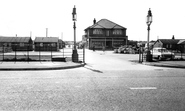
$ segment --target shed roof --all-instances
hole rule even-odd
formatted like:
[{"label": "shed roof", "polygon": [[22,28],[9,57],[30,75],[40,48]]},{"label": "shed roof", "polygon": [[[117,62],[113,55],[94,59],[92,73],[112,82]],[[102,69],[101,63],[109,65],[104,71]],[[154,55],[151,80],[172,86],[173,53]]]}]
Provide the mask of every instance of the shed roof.
[{"label": "shed roof", "polygon": [[32,41],[31,37],[8,37],[0,36],[0,41],[1,43],[8,42],[15,42],[28,43],[31,39]]},{"label": "shed roof", "polygon": [[46,42],[53,42],[51,43],[55,42],[58,42],[59,40],[59,38],[57,37],[36,37],[34,42],[43,42],[41,43]]}]

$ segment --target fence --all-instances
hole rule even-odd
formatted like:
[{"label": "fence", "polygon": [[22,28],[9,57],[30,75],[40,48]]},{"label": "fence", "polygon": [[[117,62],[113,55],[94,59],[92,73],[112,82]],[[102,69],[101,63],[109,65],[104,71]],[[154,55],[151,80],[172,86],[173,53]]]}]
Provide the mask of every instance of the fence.
[{"label": "fence", "polygon": [[[8,52],[4,50],[6,49],[4,47],[0,53],[0,61],[24,61],[22,62],[26,61],[30,62],[31,61],[53,61],[53,58],[57,57],[65,59],[64,61],[72,61],[72,50],[74,49],[70,48],[65,48],[61,49],[58,51],[52,51],[54,50],[46,51],[28,51],[30,50],[24,51],[12,51]],[[85,50],[84,48],[82,49],[77,49],[78,53],[78,58],[79,62],[85,63]]]},{"label": "fence", "polygon": [[[185,60],[185,53],[182,53],[182,51],[180,52],[169,51],[172,53],[174,53],[175,56],[176,57],[171,60]],[[144,61],[146,61],[146,51],[142,50],[145,48],[140,47],[139,52],[139,62],[142,63]],[[151,51],[152,56],[153,55],[153,51]],[[152,59],[155,60],[155,58]],[[164,58],[164,60],[165,60],[165,59]]]}]

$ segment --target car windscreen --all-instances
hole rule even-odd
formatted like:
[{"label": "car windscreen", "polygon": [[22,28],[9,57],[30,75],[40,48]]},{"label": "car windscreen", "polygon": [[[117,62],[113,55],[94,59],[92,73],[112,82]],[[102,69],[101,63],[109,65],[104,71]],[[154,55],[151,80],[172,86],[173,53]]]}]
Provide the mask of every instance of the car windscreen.
[{"label": "car windscreen", "polygon": [[168,52],[168,50],[164,49],[158,49],[158,52]]}]

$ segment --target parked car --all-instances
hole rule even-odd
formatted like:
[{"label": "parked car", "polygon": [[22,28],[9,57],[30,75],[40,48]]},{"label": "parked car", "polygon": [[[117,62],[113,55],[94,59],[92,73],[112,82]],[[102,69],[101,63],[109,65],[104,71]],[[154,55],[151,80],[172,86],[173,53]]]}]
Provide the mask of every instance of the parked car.
[{"label": "parked car", "polygon": [[162,60],[163,59],[174,59],[175,57],[174,53],[172,52],[171,52],[165,48],[153,48],[152,53],[154,59]]},{"label": "parked car", "polygon": [[135,47],[133,47],[129,45],[123,45],[125,46],[121,46],[117,49],[114,49],[114,53],[118,53],[131,54],[136,54],[137,50],[137,48]]}]

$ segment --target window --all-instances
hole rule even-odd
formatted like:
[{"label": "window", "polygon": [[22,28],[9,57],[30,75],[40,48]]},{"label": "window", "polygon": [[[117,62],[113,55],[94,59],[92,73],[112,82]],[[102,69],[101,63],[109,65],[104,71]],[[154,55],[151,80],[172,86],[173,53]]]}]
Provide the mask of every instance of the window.
[{"label": "window", "polygon": [[40,47],[43,47],[43,43],[40,43]]},{"label": "window", "polygon": [[118,29],[114,30],[113,29],[113,34],[116,35],[122,35],[122,30]]},{"label": "window", "polygon": [[172,44],[170,44],[170,48],[172,48]]},{"label": "window", "polygon": [[54,47],[57,45],[54,43],[52,43],[51,46]]},{"label": "window", "polygon": [[20,43],[20,47],[24,47],[24,43]]},{"label": "window", "polygon": [[94,29],[93,32],[93,34],[103,34],[103,33],[102,29]]},{"label": "window", "polygon": [[11,43],[10,42],[8,46],[11,47]]},{"label": "window", "polygon": [[4,43],[4,46],[7,47],[7,43]]},{"label": "window", "polygon": [[106,35],[109,36],[109,31],[106,31]]}]

